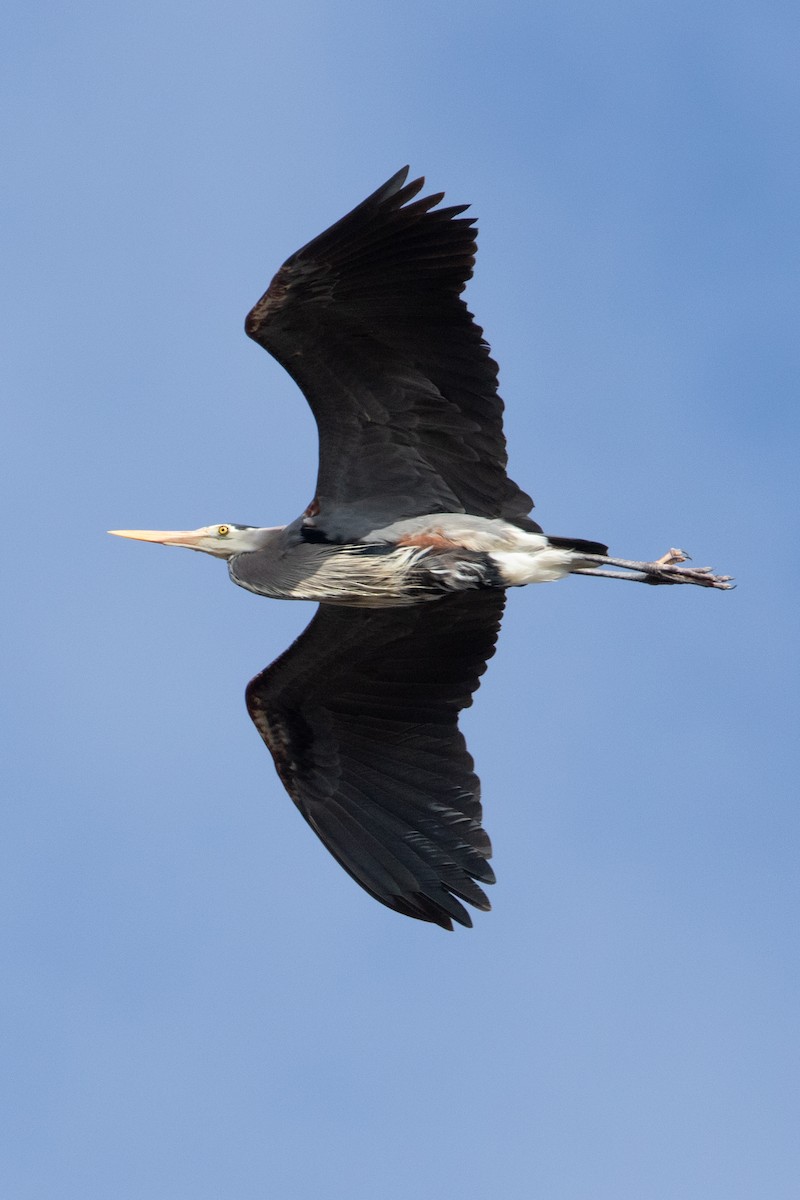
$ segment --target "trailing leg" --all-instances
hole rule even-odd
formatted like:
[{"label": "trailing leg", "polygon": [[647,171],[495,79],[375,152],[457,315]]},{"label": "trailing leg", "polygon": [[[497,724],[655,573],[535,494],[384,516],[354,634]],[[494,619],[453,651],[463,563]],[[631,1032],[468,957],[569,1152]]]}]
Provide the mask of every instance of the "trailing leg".
[{"label": "trailing leg", "polygon": [[[681,565],[690,559],[683,550],[671,549],[659,559],[649,562],[620,559],[606,555],[583,555],[584,560],[591,560],[596,566],[575,568],[573,573],[621,579],[653,585],[668,584],[689,584],[726,590],[734,587],[731,576],[714,574],[710,567],[693,568]],[[607,570],[606,567],[617,567],[623,570]]]}]

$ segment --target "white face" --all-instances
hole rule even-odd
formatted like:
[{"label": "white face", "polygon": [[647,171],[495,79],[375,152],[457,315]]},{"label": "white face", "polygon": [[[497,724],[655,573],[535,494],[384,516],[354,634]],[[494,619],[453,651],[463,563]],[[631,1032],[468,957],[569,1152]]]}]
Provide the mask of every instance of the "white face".
[{"label": "white face", "polygon": [[188,531],[117,530],[108,532],[118,536],[168,545],[179,546],[208,553],[226,559],[238,554],[259,549],[264,543],[268,534],[273,532],[269,529],[222,523]]}]

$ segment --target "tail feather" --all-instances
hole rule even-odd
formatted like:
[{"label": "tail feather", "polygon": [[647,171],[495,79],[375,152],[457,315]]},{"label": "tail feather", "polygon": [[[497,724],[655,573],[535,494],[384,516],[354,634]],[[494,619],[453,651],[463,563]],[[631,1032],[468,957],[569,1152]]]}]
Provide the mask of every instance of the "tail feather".
[{"label": "tail feather", "polygon": [[601,543],[579,538],[572,538],[560,536],[553,536],[548,534],[547,539],[554,548],[571,549],[581,553],[600,555],[604,556],[608,554],[608,547]]}]

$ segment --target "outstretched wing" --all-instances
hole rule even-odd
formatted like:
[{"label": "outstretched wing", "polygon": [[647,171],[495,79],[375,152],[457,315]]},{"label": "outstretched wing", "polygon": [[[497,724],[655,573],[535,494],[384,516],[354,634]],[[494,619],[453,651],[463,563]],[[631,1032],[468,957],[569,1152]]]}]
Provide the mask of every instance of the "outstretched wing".
[{"label": "outstretched wing", "polygon": [[460,217],[467,205],[436,209],[443,194],[414,200],[425,180],[406,183],[406,167],[344,218],[289,258],[246,319],[245,330],[280,362],[303,390],[317,421],[321,449],[316,498],[321,508],[318,524],[332,536],[353,538],[396,519],[446,511],[505,518],[538,529],[526,516],[533,503],[506,475],[507,454],[502,426],[503,404],[497,393],[497,367],[461,295],[475,263],[476,237],[473,219]]},{"label": "outstretched wing", "polygon": [[468,926],[472,922],[460,899],[487,910],[490,903],[476,881],[492,883],[490,841],[481,826],[480,784],[457,724],[459,711],[468,705],[494,648],[502,614],[503,591],[471,591],[405,609],[365,609],[322,605],[308,628],[283,656],[249,683],[246,696],[249,713],[272,754],[279,774],[297,807],[340,864],[377,900],[404,914],[452,929],[452,920]]}]

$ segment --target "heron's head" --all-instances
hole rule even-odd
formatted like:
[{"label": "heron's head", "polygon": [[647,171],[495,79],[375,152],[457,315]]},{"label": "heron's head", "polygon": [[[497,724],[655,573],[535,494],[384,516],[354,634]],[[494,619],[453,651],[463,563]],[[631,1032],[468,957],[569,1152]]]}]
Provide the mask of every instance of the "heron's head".
[{"label": "heron's head", "polygon": [[276,531],[271,529],[224,523],[187,531],[114,530],[108,532],[114,535],[172,546],[178,546],[205,552],[221,558],[229,559],[236,555],[260,549]]}]

